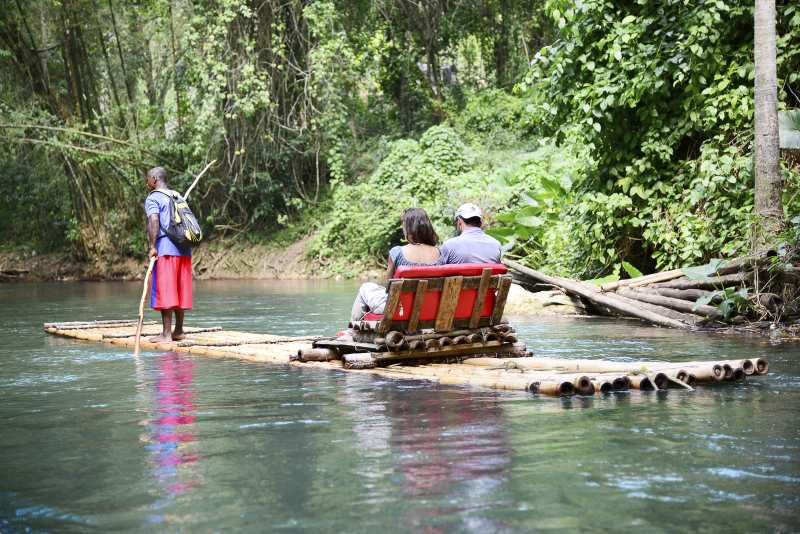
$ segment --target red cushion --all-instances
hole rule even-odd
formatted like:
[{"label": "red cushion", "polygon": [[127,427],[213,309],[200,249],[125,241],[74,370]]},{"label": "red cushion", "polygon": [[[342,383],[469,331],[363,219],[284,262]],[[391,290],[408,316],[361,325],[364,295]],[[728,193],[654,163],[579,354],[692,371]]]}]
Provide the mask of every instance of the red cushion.
[{"label": "red cushion", "polygon": [[404,266],[398,267],[394,274],[394,278],[433,278],[458,275],[467,276],[481,276],[483,269],[491,268],[493,275],[507,273],[507,267],[501,264],[466,263],[464,264],[453,264],[430,266]]}]

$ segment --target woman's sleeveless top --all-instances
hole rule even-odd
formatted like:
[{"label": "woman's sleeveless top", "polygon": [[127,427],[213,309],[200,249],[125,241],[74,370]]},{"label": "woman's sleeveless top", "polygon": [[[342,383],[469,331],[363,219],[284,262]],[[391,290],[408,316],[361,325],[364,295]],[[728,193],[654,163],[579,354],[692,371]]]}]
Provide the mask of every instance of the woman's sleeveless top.
[{"label": "woman's sleeveless top", "polygon": [[415,266],[438,265],[442,264],[442,258],[441,254],[435,262],[429,263],[414,262],[408,259],[403,255],[402,246],[395,246],[390,250],[389,255],[393,262],[396,268],[402,266]]}]

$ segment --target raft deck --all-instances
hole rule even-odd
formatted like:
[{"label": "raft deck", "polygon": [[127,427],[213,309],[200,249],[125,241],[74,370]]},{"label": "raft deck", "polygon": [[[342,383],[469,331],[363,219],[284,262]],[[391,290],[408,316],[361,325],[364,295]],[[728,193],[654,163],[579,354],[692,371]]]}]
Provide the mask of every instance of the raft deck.
[{"label": "raft deck", "polygon": [[[181,352],[212,357],[236,358],[241,360],[373,374],[395,379],[427,380],[443,384],[464,385],[494,389],[519,390],[553,396],[602,394],[630,389],[649,390],[675,388],[689,390],[704,384],[743,381],[746,377],[767,374],[769,366],[764,359],[729,360],[697,362],[620,362],[604,360],[582,360],[535,357],[506,357],[502,354],[450,358],[445,362],[417,364],[400,363],[369,369],[345,369],[341,360],[304,362],[297,360],[297,353],[312,349],[312,344],[326,338],[319,336],[284,336],[224,330],[220,327],[186,328],[186,340],[157,343],[148,342],[146,337],[160,334],[161,325],[149,320],[143,328],[141,347],[149,350]],[[135,342],[136,320],[107,320],[103,321],[44,323],[44,332],[61,337],[133,347]]]}]

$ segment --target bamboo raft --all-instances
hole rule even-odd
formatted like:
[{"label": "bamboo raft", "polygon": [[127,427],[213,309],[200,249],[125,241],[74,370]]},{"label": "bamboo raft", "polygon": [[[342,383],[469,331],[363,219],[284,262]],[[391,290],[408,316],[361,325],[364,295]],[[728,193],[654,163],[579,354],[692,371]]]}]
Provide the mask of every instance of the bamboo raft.
[{"label": "bamboo raft", "polygon": [[[622,362],[588,359],[545,358],[532,356],[520,343],[513,343],[511,349],[505,340],[485,339],[482,346],[466,353],[456,345],[444,353],[436,350],[436,358],[384,362],[384,366],[360,369],[346,364],[344,359],[329,359],[330,353],[314,362],[314,351],[329,350],[335,339],[316,336],[295,337],[232,331],[224,331],[221,327],[187,328],[185,340],[153,344],[145,337],[160,334],[161,325],[149,320],[144,327],[141,345],[144,350],[173,351],[211,357],[237,358],[241,360],[373,374],[399,380],[424,380],[446,385],[464,385],[483,388],[526,391],[550,396],[599,395],[632,389],[647,391],[675,388],[690,390],[699,385],[743,381],[747,377],[767,374],[769,366],[764,359],[753,359],[674,363],[666,362]],[[137,320],[107,320],[103,321],[44,323],[44,332],[56,336],[133,348]],[[501,328],[508,337],[510,329]]]}]

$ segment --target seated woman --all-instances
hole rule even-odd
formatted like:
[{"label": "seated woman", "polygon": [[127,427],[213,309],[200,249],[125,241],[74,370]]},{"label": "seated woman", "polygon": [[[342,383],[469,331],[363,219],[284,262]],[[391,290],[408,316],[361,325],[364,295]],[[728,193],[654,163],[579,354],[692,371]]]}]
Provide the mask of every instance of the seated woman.
[{"label": "seated woman", "polygon": [[[387,279],[391,279],[395,272],[396,268],[402,266],[439,265],[441,261],[440,251],[437,246],[438,237],[425,210],[418,208],[408,208],[403,212],[401,220],[404,237],[408,244],[403,246],[395,246],[389,251],[387,274]],[[360,321],[367,312],[382,314],[386,303],[387,297],[386,287],[372,282],[368,282],[361,285],[353,306],[351,314],[351,321]]]}]

